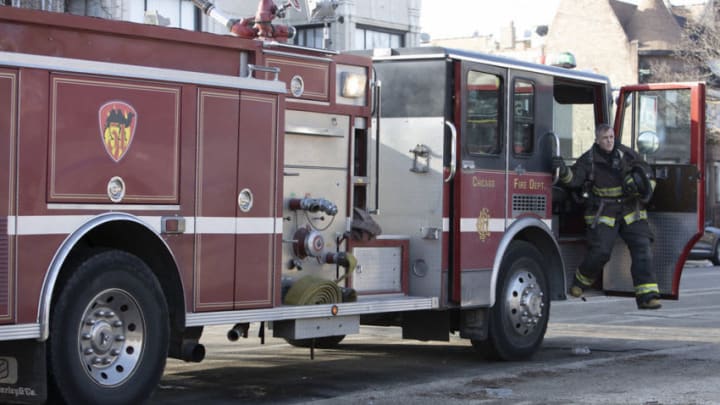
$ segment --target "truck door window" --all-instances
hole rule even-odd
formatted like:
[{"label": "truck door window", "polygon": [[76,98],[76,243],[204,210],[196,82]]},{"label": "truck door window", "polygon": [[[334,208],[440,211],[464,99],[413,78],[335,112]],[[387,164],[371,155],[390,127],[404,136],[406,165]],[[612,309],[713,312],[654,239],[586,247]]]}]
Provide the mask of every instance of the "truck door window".
[{"label": "truck door window", "polygon": [[467,120],[465,124],[465,148],[468,154],[476,156],[489,155],[498,155],[501,151],[500,137],[502,133],[500,114],[502,95],[501,89],[502,79],[496,75],[469,70],[467,80]]},{"label": "truck door window", "polygon": [[597,115],[605,111],[601,108],[597,108],[596,103],[603,99],[602,90],[599,86],[591,83],[585,83],[566,81],[556,79],[553,91],[554,95],[553,108],[553,131],[560,138],[561,155],[569,161],[576,159],[591,147],[595,140],[594,132],[596,123],[605,119]]},{"label": "truck door window", "polygon": [[513,153],[516,155],[528,155],[533,152],[534,144],[534,102],[535,88],[532,82],[525,80],[516,80],[514,85],[513,100]]},{"label": "truck door window", "polygon": [[691,123],[690,110],[691,94],[690,89],[652,90],[628,93],[625,101],[620,134],[623,143],[631,147],[637,146],[633,134],[639,136],[643,134],[655,135],[658,143],[656,151],[643,157],[650,163],[685,164],[690,164],[691,132]]}]

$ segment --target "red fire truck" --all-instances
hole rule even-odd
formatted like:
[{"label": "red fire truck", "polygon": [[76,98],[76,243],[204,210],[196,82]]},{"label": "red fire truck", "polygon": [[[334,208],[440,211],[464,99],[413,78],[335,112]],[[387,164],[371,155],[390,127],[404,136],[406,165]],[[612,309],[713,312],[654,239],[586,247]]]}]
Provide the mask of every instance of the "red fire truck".
[{"label": "red fire truck", "polygon": [[[277,42],[293,30],[265,26],[260,32],[266,40],[242,38],[251,25],[246,19],[233,37],[0,6],[0,193],[0,399],[12,402],[39,402],[58,397],[69,403],[136,403],[149,396],[161,377],[167,357],[201,362],[206,351],[199,341],[205,325],[228,325],[231,340],[247,333],[248,324],[257,322],[292,344],[314,348],[335,346],[362,324],[401,326],[405,339],[444,340],[457,333],[485,355],[503,359],[526,359],[539,349],[547,327],[551,300],[564,300],[567,282],[585,250],[580,197],[554,186],[549,158],[558,152],[571,162],[592,144],[594,125],[611,120],[613,94],[606,76],[442,48],[396,49],[365,56],[302,48]],[[703,84],[643,85],[621,90],[615,123],[622,142],[640,151],[653,166],[658,184],[649,217],[655,233],[655,264],[664,297],[677,297],[682,264],[704,225],[705,170]],[[627,254],[620,245],[599,287],[615,294],[631,291]],[[225,18],[207,3],[201,3],[206,13]]]}]

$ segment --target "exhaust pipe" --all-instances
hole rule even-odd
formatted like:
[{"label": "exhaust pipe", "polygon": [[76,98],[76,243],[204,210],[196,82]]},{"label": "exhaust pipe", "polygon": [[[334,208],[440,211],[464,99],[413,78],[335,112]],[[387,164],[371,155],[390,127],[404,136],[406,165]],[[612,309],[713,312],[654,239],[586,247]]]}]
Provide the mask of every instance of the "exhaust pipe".
[{"label": "exhaust pipe", "polygon": [[227,336],[228,340],[233,342],[238,341],[240,337],[247,338],[249,330],[249,323],[238,323],[231,329],[227,332]]},{"label": "exhaust pipe", "polygon": [[187,362],[192,362],[199,363],[204,359],[206,352],[204,345],[196,342],[185,342],[182,347],[181,355],[181,359]]}]

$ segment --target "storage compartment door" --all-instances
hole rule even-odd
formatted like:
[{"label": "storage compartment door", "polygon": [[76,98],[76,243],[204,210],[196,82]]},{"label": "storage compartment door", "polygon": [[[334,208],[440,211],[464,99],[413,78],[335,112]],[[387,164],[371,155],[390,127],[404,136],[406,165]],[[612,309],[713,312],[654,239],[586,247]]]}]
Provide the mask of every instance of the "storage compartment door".
[{"label": "storage compartment door", "polygon": [[278,124],[280,119],[277,95],[248,92],[242,92],[240,98],[240,115],[237,176],[237,215],[235,301],[235,309],[265,307],[272,305],[273,289],[276,274],[275,270],[281,235],[276,230],[280,225],[279,210],[281,202],[278,198],[282,182],[278,177],[281,161],[281,149],[279,141]]},{"label": "storage compartment door", "polygon": [[4,168],[0,172],[0,323],[13,320],[14,284],[14,232],[8,232],[9,223],[8,218],[15,216],[14,201],[15,203],[16,155],[16,130],[17,86],[17,70],[0,69],[0,167]]}]

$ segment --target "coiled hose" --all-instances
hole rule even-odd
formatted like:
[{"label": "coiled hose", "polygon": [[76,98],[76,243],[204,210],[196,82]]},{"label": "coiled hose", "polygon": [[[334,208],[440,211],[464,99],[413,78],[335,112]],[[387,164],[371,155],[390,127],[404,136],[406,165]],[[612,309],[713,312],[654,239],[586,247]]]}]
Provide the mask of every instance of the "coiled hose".
[{"label": "coiled hose", "polygon": [[304,305],[325,304],[338,303],[342,302],[342,292],[340,287],[333,281],[324,279],[316,276],[308,275],[297,280],[288,291],[283,302],[289,305]]},{"label": "coiled hose", "polygon": [[304,305],[325,304],[340,303],[344,301],[356,301],[357,297],[354,291],[346,291],[345,298],[343,295],[343,289],[337,285],[344,280],[355,270],[357,263],[355,256],[349,253],[343,253],[340,257],[339,263],[347,270],[341,277],[334,281],[311,275],[305,276],[294,282],[284,298],[284,303],[290,305]]}]

